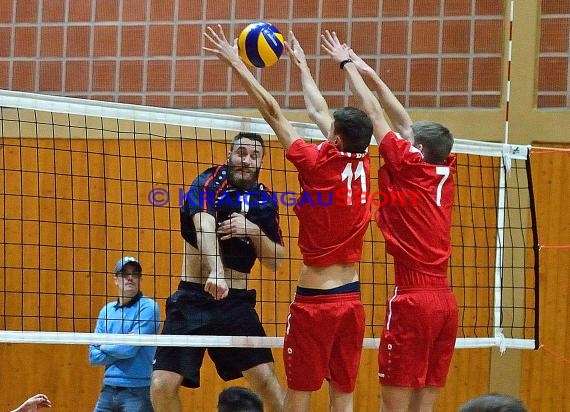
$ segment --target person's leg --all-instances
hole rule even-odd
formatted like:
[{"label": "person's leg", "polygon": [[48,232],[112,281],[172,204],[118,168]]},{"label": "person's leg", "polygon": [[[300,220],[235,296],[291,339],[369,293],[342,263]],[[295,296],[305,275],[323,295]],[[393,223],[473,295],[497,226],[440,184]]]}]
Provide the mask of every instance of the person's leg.
[{"label": "person's leg", "polygon": [[439,392],[439,388],[435,387],[426,387],[414,390],[409,408],[409,411],[414,412],[432,412],[437,396]]},{"label": "person's leg", "polygon": [[353,412],[353,393],[342,392],[335,389],[332,383],[329,387],[330,409],[331,412]]},{"label": "person's leg", "polygon": [[433,301],[437,298],[433,291],[413,291],[397,289],[393,298],[389,301],[379,349],[379,379],[382,386],[382,412],[407,412],[411,410],[413,393],[420,388],[426,387],[430,365],[430,359],[435,336],[439,333],[441,323],[432,309],[434,305]]},{"label": "person's leg", "polygon": [[353,412],[353,395],[358,374],[365,328],[365,312],[359,294],[345,294],[338,297],[344,300],[343,304],[331,313],[330,325],[334,325],[336,331],[343,331],[336,334],[330,357],[329,365],[330,375],[329,388],[330,408],[331,412]]},{"label": "person's leg", "polygon": [[390,386],[382,385],[382,400],[381,405],[380,412],[407,412],[410,405],[414,389],[412,388]]},{"label": "person's leg", "polygon": [[277,379],[273,362],[268,363],[264,363],[243,371],[243,375],[247,380],[253,391],[260,395],[268,411],[282,412],[283,408],[285,394],[283,389]]},{"label": "person's leg", "polygon": [[415,412],[432,412],[435,402],[440,390],[445,384],[455,346],[457,331],[457,306],[454,294],[450,291],[446,293],[438,293],[433,296],[431,306],[434,312],[429,323],[435,328],[440,327],[432,333],[435,337],[430,345],[431,349],[426,376],[425,386],[421,388],[417,388],[414,392],[410,406],[410,411]]},{"label": "person's leg", "polygon": [[101,391],[96,406],[95,404],[94,412],[112,412],[114,407],[113,402],[113,394],[114,390],[107,386],[103,386]]},{"label": "person's leg", "polygon": [[156,370],[152,372],[151,385],[151,398],[153,407],[155,412],[177,412],[181,411],[182,407],[178,392],[183,379],[183,377],[177,373],[163,370]]},{"label": "person's leg", "polygon": [[288,389],[285,397],[285,401],[283,411],[286,412],[305,412],[309,411],[310,405],[311,396],[312,392],[303,391],[299,391]]},{"label": "person's leg", "polygon": [[120,405],[120,410],[123,412],[153,412],[153,409],[150,398],[150,387],[134,387],[124,389],[118,393],[118,398]]},{"label": "person's leg", "polygon": [[[208,349],[209,356],[215,364],[218,375],[225,381],[229,381],[243,377],[247,380],[252,390],[262,398],[266,410],[278,412],[282,411],[285,393],[277,379],[275,371],[273,354],[270,348],[228,348],[214,347]],[[250,290],[232,289],[227,297],[216,304],[215,310],[210,316],[215,327],[216,334],[231,336],[267,336],[255,308],[256,296],[255,291]]]}]

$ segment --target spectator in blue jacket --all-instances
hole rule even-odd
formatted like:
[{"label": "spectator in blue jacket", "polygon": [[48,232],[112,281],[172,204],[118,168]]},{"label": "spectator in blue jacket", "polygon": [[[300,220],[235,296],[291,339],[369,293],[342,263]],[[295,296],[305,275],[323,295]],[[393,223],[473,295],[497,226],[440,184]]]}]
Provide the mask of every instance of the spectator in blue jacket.
[{"label": "spectator in blue jacket", "polygon": [[[150,379],[152,371],[152,364],[156,348],[148,346],[93,344],[89,346],[89,360],[92,365],[105,365],[104,384],[94,411],[99,412],[127,411],[152,412],[153,408],[150,399]],[[140,287],[142,268],[140,264],[134,257],[125,256],[116,263],[114,273],[114,281],[118,289],[118,297],[116,301],[110,302],[102,308],[99,314],[96,326],[95,333],[126,334],[158,334],[160,323],[160,313],[157,303],[150,298],[143,296]]]}]

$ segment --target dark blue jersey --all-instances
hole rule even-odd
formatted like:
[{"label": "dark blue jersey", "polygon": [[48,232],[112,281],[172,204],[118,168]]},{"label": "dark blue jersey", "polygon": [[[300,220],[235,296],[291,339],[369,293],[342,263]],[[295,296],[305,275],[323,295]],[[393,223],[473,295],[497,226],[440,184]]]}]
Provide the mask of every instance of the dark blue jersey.
[{"label": "dark blue jersey", "polygon": [[[231,186],[227,179],[228,170],[224,164],[207,169],[194,180],[185,196],[185,202],[181,209],[181,229],[182,237],[193,246],[197,247],[196,229],[192,219],[196,213],[205,212],[215,217],[216,227],[234,212],[244,214],[247,219],[258,225],[266,236],[274,242],[283,244],[279,222],[278,203],[271,192],[259,183],[249,190],[239,189]],[[246,237],[236,238],[220,241],[220,246],[222,262],[225,267],[242,272],[249,273],[255,262],[257,254],[250,238]]]}]

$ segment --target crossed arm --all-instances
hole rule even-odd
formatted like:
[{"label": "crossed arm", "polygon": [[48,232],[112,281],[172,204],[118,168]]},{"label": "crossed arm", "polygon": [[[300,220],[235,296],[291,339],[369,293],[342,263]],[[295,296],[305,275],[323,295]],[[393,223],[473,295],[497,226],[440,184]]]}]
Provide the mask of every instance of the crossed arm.
[{"label": "crossed arm", "polygon": [[[249,220],[243,214],[234,213],[227,219],[221,222],[216,229],[215,217],[203,211],[194,215],[193,219],[197,234],[197,246],[209,271],[204,290],[217,299],[222,299],[227,296],[229,289],[225,276],[225,272],[221,256],[219,240],[225,240],[234,237],[248,237],[252,242],[258,258],[263,266],[272,271],[276,271],[280,265],[284,256],[284,247],[280,244],[269,239],[260,227]],[[221,235],[218,241],[218,234]]]},{"label": "crossed arm", "polygon": [[[99,345],[91,344],[89,347],[89,360],[92,365],[108,365],[113,363],[120,359],[127,359],[136,356],[142,346],[122,345],[113,345],[109,344]],[[142,306],[139,315],[139,319],[133,323],[130,334],[154,334],[158,333],[159,309],[155,301],[150,304]],[[95,333],[105,333],[106,330],[104,326],[105,322],[113,321],[122,323],[121,319],[112,320],[106,319],[104,313],[98,317]]]},{"label": "crossed arm", "polygon": [[263,266],[272,271],[276,271],[280,265],[285,254],[284,247],[279,243],[272,240],[265,234],[260,226],[247,219],[243,214],[233,213],[230,218],[222,222],[218,228],[218,232],[222,235],[219,239],[224,240],[234,237],[248,237],[252,242],[258,258]]}]

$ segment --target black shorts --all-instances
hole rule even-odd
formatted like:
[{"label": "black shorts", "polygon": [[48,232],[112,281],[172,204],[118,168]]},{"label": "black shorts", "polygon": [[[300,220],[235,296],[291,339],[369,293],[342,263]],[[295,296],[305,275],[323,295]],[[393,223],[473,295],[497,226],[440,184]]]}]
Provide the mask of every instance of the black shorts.
[{"label": "black shorts", "polygon": [[[215,301],[212,296],[203,290],[204,286],[196,283],[181,281],[177,291],[167,299],[166,314],[162,335],[206,335],[229,336],[267,336],[255,310],[256,290],[230,289],[227,298]],[[198,388],[200,384],[200,370],[206,350],[214,363],[218,374],[225,382],[242,377],[242,372],[255,366],[274,361],[271,348],[181,347],[158,347],[155,355],[154,370],[164,370],[174,372],[183,376],[182,386]]]}]

